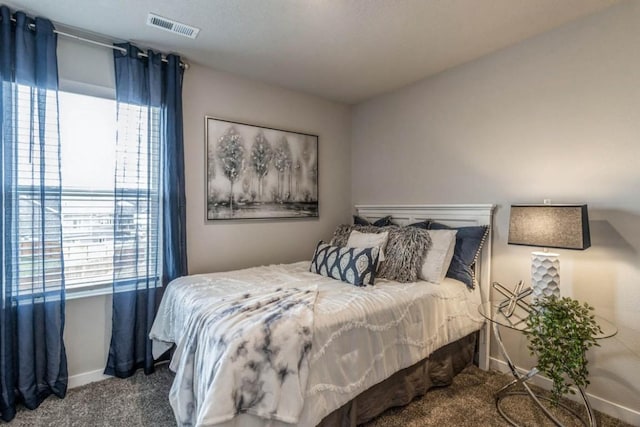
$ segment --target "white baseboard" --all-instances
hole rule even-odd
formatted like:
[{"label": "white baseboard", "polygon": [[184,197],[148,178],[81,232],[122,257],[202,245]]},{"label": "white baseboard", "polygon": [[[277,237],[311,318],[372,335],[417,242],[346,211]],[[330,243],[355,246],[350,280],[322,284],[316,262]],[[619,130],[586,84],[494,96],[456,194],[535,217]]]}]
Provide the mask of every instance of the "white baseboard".
[{"label": "white baseboard", "polygon": [[[630,424],[640,426],[640,412],[623,406],[591,394],[587,393],[588,398],[592,408],[606,414]],[[535,375],[528,382],[536,385],[546,390],[550,390],[552,386],[552,381],[541,375]],[[503,361],[494,357],[490,358],[490,368],[505,373],[511,373],[507,364]],[[567,397],[572,400],[579,401],[578,395],[568,395]],[[521,373],[525,373],[529,370],[518,367],[517,368]]]},{"label": "white baseboard", "polygon": [[70,389],[85,385],[90,383],[104,380],[113,377],[103,374],[103,369],[93,371],[87,372],[71,376],[68,379],[68,388]]}]

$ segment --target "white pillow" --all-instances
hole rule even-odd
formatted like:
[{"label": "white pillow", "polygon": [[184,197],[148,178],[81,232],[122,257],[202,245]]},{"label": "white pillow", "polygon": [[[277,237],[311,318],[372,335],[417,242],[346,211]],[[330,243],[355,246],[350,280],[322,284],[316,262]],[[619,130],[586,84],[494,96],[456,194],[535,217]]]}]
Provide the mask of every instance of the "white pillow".
[{"label": "white pillow", "polygon": [[430,236],[432,242],[432,246],[427,253],[420,272],[419,277],[424,280],[434,283],[441,283],[447,272],[453,256],[455,248],[457,230],[427,230]]},{"label": "white pillow", "polygon": [[353,248],[365,248],[376,247],[380,248],[378,261],[381,262],[385,260],[384,252],[388,239],[388,231],[377,233],[363,233],[353,229],[350,234],[347,242],[346,247]]}]

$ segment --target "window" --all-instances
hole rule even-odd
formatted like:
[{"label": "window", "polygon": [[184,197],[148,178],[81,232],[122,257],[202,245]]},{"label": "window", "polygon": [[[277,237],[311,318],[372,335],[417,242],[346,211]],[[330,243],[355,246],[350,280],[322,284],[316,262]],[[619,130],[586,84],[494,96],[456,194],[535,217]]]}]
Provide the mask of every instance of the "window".
[{"label": "window", "polygon": [[[62,225],[64,270],[67,292],[111,287],[114,277],[119,285],[134,285],[142,279],[157,281],[159,242],[159,143],[158,133],[159,113],[156,109],[132,105],[120,105],[120,121],[116,120],[116,100],[64,92],[59,92],[61,187],[57,187],[58,177],[53,178],[46,191],[61,191],[61,206],[47,206],[45,215],[60,217]],[[21,292],[31,292],[33,276],[30,267],[34,260],[33,251],[41,251],[46,266],[47,259],[59,259],[59,244],[34,241],[31,231],[34,222],[38,221],[40,197],[35,194],[29,173],[25,173],[19,189],[20,223],[20,261],[19,268]],[[24,134],[19,135],[20,147],[19,167],[27,172],[34,153],[29,144],[28,126],[24,126]],[[51,262],[46,274],[59,275],[61,267],[59,262]],[[56,138],[55,127],[49,138]]]}]

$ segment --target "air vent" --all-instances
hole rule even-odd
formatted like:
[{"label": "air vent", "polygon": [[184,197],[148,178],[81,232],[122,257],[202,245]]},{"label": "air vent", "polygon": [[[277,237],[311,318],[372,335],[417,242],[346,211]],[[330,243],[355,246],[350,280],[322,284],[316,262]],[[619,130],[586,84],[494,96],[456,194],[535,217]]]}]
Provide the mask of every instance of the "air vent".
[{"label": "air vent", "polygon": [[183,36],[195,39],[199,33],[200,29],[181,23],[156,15],[150,12],[147,18],[147,25],[177,34]]}]

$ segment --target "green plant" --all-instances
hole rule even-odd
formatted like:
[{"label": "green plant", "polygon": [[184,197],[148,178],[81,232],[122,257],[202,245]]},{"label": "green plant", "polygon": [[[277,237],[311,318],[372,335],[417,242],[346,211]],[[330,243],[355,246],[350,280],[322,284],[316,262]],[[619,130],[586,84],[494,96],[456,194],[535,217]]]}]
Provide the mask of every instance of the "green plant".
[{"label": "green plant", "polygon": [[592,313],[593,308],[586,303],[582,304],[577,301],[567,297],[561,298],[550,296],[537,301],[527,320],[527,329],[526,334],[529,339],[529,349],[532,355],[537,356],[538,360],[537,368],[553,381],[552,396],[553,403],[557,404],[561,396],[569,392],[575,394],[567,379],[571,380],[573,384],[584,388],[589,384],[586,351],[593,346],[599,346],[595,339],[595,335],[602,332]]}]

